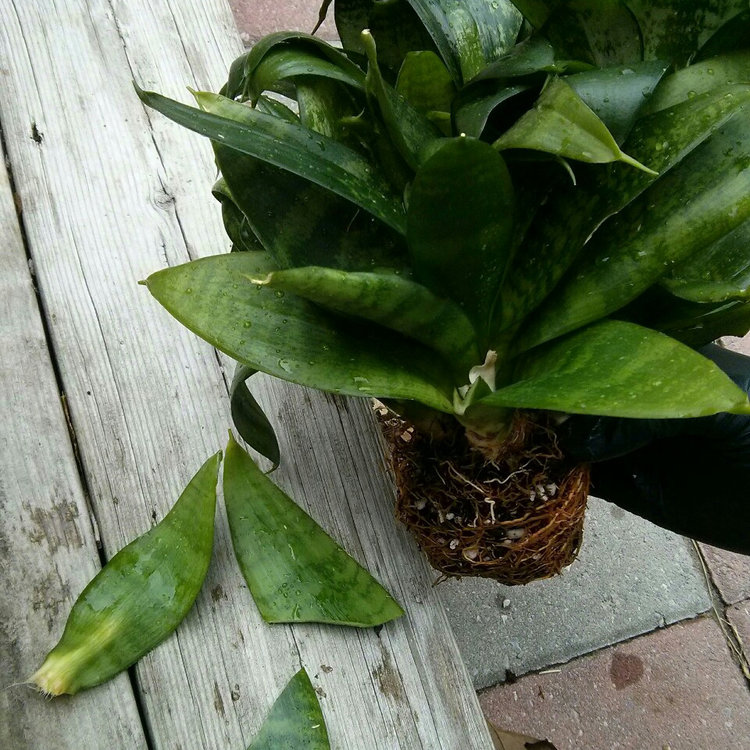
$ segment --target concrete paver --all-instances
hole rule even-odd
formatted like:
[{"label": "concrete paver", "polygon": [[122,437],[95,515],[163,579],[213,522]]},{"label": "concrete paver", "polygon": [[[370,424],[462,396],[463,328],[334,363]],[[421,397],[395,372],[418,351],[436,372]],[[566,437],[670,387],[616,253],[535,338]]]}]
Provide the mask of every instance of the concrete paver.
[{"label": "concrete paver", "polygon": [[750,599],[750,556],[738,554],[702,544],[700,546],[714,582],[725,603],[734,604],[742,600]]},{"label": "concrete paver", "polygon": [[548,739],[560,750],[741,750],[750,746],[750,692],[730,654],[717,623],[708,616],[697,620],[679,624],[574,661],[557,673],[530,675],[514,683],[490,689],[479,697],[489,719],[502,727]]},{"label": "concrete paver", "polygon": [[727,347],[744,354],[750,355],[750,333],[743,338],[735,337],[725,337],[722,341]]},{"label": "concrete paver", "polygon": [[603,501],[591,498],[588,510],[582,550],[578,560],[561,576],[520,587],[505,587],[489,580],[465,579],[443,583],[439,588],[464,659],[477,689],[504,681],[507,670],[517,675],[558,663],[708,610],[710,601],[705,579],[692,543]]},{"label": "concrete paver", "polygon": [[[251,43],[272,32],[291,30],[311,32],[317,22],[319,10],[322,0],[263,0],[229,0],[240,33],[245,43]],[[333,12],[331,8],[325,23],[318,33],[321,38],[330,41],[338,38],[333,20]]]}]

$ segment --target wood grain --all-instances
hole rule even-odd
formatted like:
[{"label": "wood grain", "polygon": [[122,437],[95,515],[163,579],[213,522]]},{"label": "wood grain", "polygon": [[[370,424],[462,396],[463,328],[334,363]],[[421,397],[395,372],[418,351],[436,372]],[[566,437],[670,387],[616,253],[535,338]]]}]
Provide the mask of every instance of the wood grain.
[{"label": "wood grain", "polygon": [[0,597],[0,748],[142,748],[145,742],[129,677],[124,673],[104,687],[75,699],[49,702],[26,685],[18,685],[36,670],[60,635],[73,601],[101,566],[95,539],[46,342],[5,164],[0,161],[0,339],[3,345],[0,360],[0,412],[3,416],[0,457],[0,567],[3,591]]},{"label": "wood grain", "polygon": [[[215,173],[210,144],[141,109],[130,80],[185,100],[184,85],[217,89],[241,46],[226,4],[212,1],[74,0],[0,0],[1,67],[5,88],[0,114],[25,212],[28,237],[89,486],[107,556],[162,516],[203,460],[225,443],[229,422],[223,360],[169,317],[135,281],[162,267],[228,249],[209,191]],[[175,636],[145,658],[136,670],[152,745],[159,748],[241,748],[247,746],[278,693],[302,663],[319,691],[334,748],[488,748],[492,744],[444,613],[431,586],[434,576],[392,516],[392,493],[368,405],[337,400],[265,380],[260,396],[281,430],[284,466],[274,477],[395,594],[408,615],[378,632],[339,628],[267,626],[260,620],[234,562],[223,512],[218,523],[215,554],[203,594]]]}]

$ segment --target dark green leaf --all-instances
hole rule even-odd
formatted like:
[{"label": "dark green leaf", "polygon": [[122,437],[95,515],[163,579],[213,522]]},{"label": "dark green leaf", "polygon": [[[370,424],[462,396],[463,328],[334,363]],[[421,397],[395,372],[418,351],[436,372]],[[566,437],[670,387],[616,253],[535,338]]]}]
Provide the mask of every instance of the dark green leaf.
[{"label": "dark green leaf", "polygon": [[564,79],[574,90],[588,107],[601,119],[618,144],[622,144],[630,131],[640,111],[669,66],[661,61],[651,61],[584,72],[568,76]]},{"label": "dark green leaf", "polygon": [[321,305],[333,311],[363,318],[380,324],[414,339],[442,354],[462,379],[458,384],[463,384],[471,367],[479,363],[480,359],[475,333],[471,323],[457,305],[435,295],[423,286],[392,272],[352,273],[320,267],[305,267],[275,272],[258,281],[275,289],[289,292]]},{"label": "dark green leaf", "polygon": [[223,482],[225,502],[233,546],[240,568],[263,619],[267,622],[317,622],[363,627],[377,626],[401,616],[404,611],[385,589],[335,542],[323,529],[261,471],[230,435],[226,453]]},{"label": "dark green leaf", "polygon": [[[581,174],[578,188],[553,195],[538,213],[524,241],[524,252],[517,255],[501,294],[502,306],[495,330],[502,331],[512,327],[545,299],[582,250],[588,238],[607,217],[621,210],[654,182],[652,176],[616,162],[595,175]],[[662,175],[669,172],[730,118],[750,99],[750,88],[734,86],[698,96],[670,109],[661,111],[639,120],[624,146],[636,159],[648,164]]]},{"label": "dark green leaf", "polygon": [[638,25],[626,2],[619,0],[513,0],[515,4],[533,26],[550,39],[559,55],[590,62],[600,66],[616,65],[642,60],[642,49]]},{"label": "dark green leaf", "polygon": [[212,193],[222,206],[222,217],[225,230],[232,243],[232,251],[263,250],[263,246],[255,235],[246,217],[237,206],[224,178],[220,178],[213,186]]},{"label": "dark green leaf", "polygon": [[[405,262],[404,241],[390,228],[344,199],[297,175],[216,143],[214,147],[217,163],[225,178],[231,184],[233,192],[227,191],[243,214],[249,226],[280,267],[314,264],[352,269],[368,269],[375,265],[397,268]],[[339,107],[342,90],[336,83],[319,80],[297,86],[301,112],[311,127],[336,129],[337,125],[331,118],[332,111]],[[333,92],[329,86],[338,87]]]},{"label": "dark green leaf", "polygon": [[165,308],[192,331],[236,360],[253,368],[288,381],[331,392],[363,397],[375,396],[418,400],[441,411],[451,412],[452,382],[439,357],[415,343],[363,322],[347,327],[342,320],[299,298],[255,285],[249,280],[276,270],[267,253],[244,252],[205,258],[155,273],[145,283]]},{"label": "dark green leaf", "polygon": [[555,3],[556,7],[540,31],[549,38],[558,56],[588,62],[600,67],[629,64],[642,60],[642,47],[638,24],[626,3],[621,0],[568,0]]},{"label": "dark green leaf", "polygon": [[498,88],[490,93],[484,94],[478,94],[478,86],[473,86],[472,96],[460,102],[454,114],[456,131],[471,137],[479,138],[482,134],[492,113],[497,107],[521,93],[530,90],[528,86],[517,85],[511,86],[500,84]]},{"label": "dark green leaf", "polygon": [[731,299],[750,297],[750,220],[746,220],[733,231],[724,236],[720,240],[674,268],[663,280],[664,286],[675,295],[696,302],[721,302]]},{"label": "dark green leaf", "polygon": [[407,54],[399,72],[396,87],[397,92],[404,97],[419,113],[426,114],[433,112],[450,112],[453,99],[456,89],[449,72],[447,68],[436,54],[430,51],[415,51]]},{"label": "dark green leaf", "polygon": [[665,335],[633,324],[620,321],[604,321],[524,355],[516,367],[514,382],[486,397],[468,410],[466,417],[471,418],[472,408],[485,409],[489,406],[541,409],[572,413],[634,418],[682,418],[703,416],[725,411],[750,415],[750,404],[746,393],[735,385],[715,364],[696,352]]},{"label": "dark green leaf", "polygon": [[490,146],[478,140],[464,137],[446,141],[423,165],[417,174],[412,187],[409,206],[407,232],[411,263],[416,279],[438,295],[451,299],[458,304],[475,323],[484,337],[496,293],[510,259],[510,247],[514,217],[514,193],[509,173],[501,156]]},{"label": "dark green leaf", "polygon": [[395,72],[399,69],[407,53],[417,50],[434,50],[434,45],[422,22],[406,0],[390,0],[386,2],[375,2],[371,0],[337,0],[335,7],[336,27],[345,50],[365,54],[360,36],[363,29],[370,29],[377,42],[379,63],[386,68]]},{"label": "dark green leaf", "polygon": [[247,750],[331,750],[326,727],[315,691],[305,670],[301,669],[290,681],[274,704],[259,733]]},{"label": "dark green leaf", "polygon": [[693,348],[699,348],[723,336],[745,336],[750,330],[750,301],[737,300],[720,303],[696,303],[675,297],[658,286],[654,286],[617,314],[628,320],[663,332]]},{"label": "dark green leaf", "polygon": [[729,122],[598,231],[588,244],[586,253],[570,270],[567,277],[524,328],[519,338],[525,348],[536,345],[607,315],[628,303],[665,274],[672,265],[688,259],[695,253],[714,244],[750,217],[750,134],[741,109]]},{"label": "dark green leaf", "polygon": [[419,16],[434,42],[443,60],[451,72],[456,83],[466,82],[472,78],[489,63],[501,56],[513,45],[520,29],[522,20],[520,15],[509,0],[495,0],[491,3],[484,0],[408,0]]},{"label": "dark green leaf", "polygon": [[215,143],[216,160],[225,178],[231,186],[237,205],[247,217],[251,228],[281,268],[313,264],[355,270],[365,270],[374,267],[399,268],[405,264],[406,252],[404,239],[386,225],[342,198],[292,173],[222,146]]},{"label": "dark green leaf", "polygon": [[621,161],[648,173],[655,174],[652,170],[622,152],[602,121],[597,116],[583,101],[570,85],[560,78],[553,78],[544,89],[534,108],[525,114],[492,145],[499,150],[512,149],[528,149],[542,151],[562,157],[593,163],[603,163]]},{"label": "dark green leaf", "polygon": [[549,17],[551,12],[556,6],[560,5],[563,0],[513,0],[513,3],[523,15],[534,27],[538,29],[542,27]]},{"label": "dark green leaf", "polygon": [[196,93],[196,99],[205,111],[197,110],[154,93],[137,90],[142,101],[179,124],[235,150],[287,170],[336,193],[371,213],[399,232],[404,233],[405,218],[400,200],[392,194],[389,187],[368,162],[356,152],[315,132],[258,111],[247,106],[208,92]]},{"label": "dark green leaf", "polygon": [[679,65],[685,65],[695,53],[725,22],[747,9],[747,0],[661,0],[627,0],[627,4],[638,21],[644,46],[644,59],[660,59],[673,61]]},{"label": "dark green leaf", "polygon": [[750,38],[750,9],[743,11],[730,19],[701,47],[698,58],[702,60],[726,53],[743,49],[747,49]]},{"label": "dark green leaf", "polygon": [[362,35],[368,59],[367,88],[368,94],[376,99],[383,119],[391,139],[401,156],[412,169],[416,170],[422,161],[425,153],[432,148],[441,134],[430,122],[401,95],[383,80],[377,61],[376,47],[372,35],[366,30]]},{"label": "dark green leaf", "polygon": [[257,371],[253,368],[238,363],[235,369],[233,380],[230,389],[230,399],[232,420],[238,432],[248,445],[272,462],[274,470],[278,467],[280,460],[280,451],[274,430],[263,411],[247,387],[246,382]]}]

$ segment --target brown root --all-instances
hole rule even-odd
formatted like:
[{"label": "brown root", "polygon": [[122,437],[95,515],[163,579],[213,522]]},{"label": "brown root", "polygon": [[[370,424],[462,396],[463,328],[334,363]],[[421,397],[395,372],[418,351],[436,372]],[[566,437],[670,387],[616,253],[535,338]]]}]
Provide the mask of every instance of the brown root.
[{"label": "brown root", "polygon": [[580,547],[589,482],[588,466],[573,466],[563,458],[553,431],[543,415],[517,414],[510,439],[500,447],[472,444],[459,425],[441,440],[425,435],[394,414],[381,412],[381,425],[390,445],[391,463],[398,489],[396,515],[410,530],[434,567],[448,577],[473,576],[489,577],[508,585],[522,584],[555,575],[574,560]]}]

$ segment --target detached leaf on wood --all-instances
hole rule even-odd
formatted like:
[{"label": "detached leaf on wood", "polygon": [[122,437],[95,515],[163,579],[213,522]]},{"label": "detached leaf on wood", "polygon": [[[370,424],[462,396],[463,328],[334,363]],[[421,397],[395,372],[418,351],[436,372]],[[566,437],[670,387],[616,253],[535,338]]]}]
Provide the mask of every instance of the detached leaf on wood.
[{"label": "detached leaf on wood", "polygon": [[92,580],[78,598],[72,609],[60,640],[31,679],[42,691],[51,695],[73,694],[106,681],[133,664],[171,634],[187,614],[200,590],[207,572],[212,553],[217,479],[221,453],[217,453],[204,464],[185,489],[173,507],[161,522],[118,552]]},{"label": "detached leaf on wood", "polygon": [[401,616],[404,611],[386,590],[287,495],[263,473],[230,435],[224,470],[224,496],[234,550],[241,570],[263,619],[270,623],[291,622],[315,622],[364,627],[377,626]]},{"label": "detached leaf on wood", "polygon": [[316,693],[305,670],[301,669],[290,681],[276,701],[264,722],[259,733],[247,749],[251,750],[330,750],[330,745],[327,730]]}]

